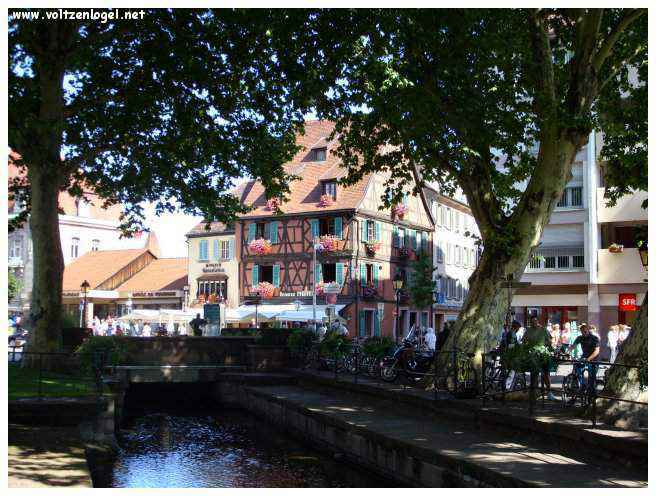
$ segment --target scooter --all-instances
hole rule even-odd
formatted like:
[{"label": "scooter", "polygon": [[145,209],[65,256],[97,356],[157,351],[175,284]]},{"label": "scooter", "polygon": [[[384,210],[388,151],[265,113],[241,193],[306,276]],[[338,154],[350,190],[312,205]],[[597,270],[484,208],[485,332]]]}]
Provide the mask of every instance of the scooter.
[{"label": "scooter", "polygon": [[380,365],[382,379],[387,382],[394,382],[398,377],[399,373],[403,373],[410,382],[419,382],[430,369],[434,359],[434,352],[430,351],[415,351],[416,342],[408,340],[404,340],[402,344],[395,349],[391,356],[382,359]]}]

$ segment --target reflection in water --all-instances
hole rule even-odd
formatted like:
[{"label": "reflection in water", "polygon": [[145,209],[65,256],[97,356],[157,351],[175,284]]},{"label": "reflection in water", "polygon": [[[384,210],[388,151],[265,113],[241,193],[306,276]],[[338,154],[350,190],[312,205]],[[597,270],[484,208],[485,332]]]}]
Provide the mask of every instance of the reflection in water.
[{"label": "reflection in water", "polygon": [[121,450],[114,466],[112,487],[330,487],[379,486],[382,482],[358,475],[357,481],[349,476],[347,468],[317,455],[285,438],[272,434],[273,429],[243,411],[223,411],[220,415],[212,416],[196,415],[192,416],[163,413],[142,415],[129,422],[127,431],[121,438]]}]

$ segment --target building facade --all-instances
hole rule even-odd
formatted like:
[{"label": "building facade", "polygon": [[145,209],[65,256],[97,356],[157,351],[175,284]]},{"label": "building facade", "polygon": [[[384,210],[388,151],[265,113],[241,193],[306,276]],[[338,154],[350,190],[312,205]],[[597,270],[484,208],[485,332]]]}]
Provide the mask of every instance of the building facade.
[{"label": "building facade", "polygon": [[236,308],[239,304],[239,261],[235,251],[235,225],[228,226],[219,222],[213,222],[207,227],[205,222],[201,222],[187,234],[188,252],[188,288],[188,305],[193,308],[201,308],[206,303],[223,303],[229,308]]},{"label": "building facade", "polygon": [[[242,203],[253,207],[252,211],[241,217],[236,226],[236,241],[240,262],[240,296],[242,304],[263,282],[274,286],[273,295],[262,304],[287,304],[297,301],[307,306],[312,303],[314,282],[318,288],[317,303],[324,305],[334,301],[352,336],[393,336],[420,321],[428,325],[430,321],[430,309],[416,309],[407,297],[403,299],[398,325],[395,313],[396,295],[391,281],[398,272],[409,282],[411,275],[410,262],[418,251],[431,252],[434,225],[424,195],[405,195],[401,216],[388,209],[381,209],[386,179],[383,175],[368,175],[352,187],[344,187],[337,181],[347,173],[330,150],[334,144],[328,138],[334,126],[329,122],[313,121],[307,123],[305,135],[299,136],[298,141],[303,148],[284,169],[300,179],[291,183],[291,195],[285,201],[267,200],[260,184],[253,181],[241,185],[238,191]],[[315,240],[330,236],[330,249],[319,250],[314,254]],[[323,285],[339,286],[339,293],[334,297],[320,294]],[[271,245],[262,251],[263,244]]]},{"label": "building facade", "polygon": [[[647,198],[647,192],[638,192],[621,198],[615,207],[608,207],[604,198],[603,170],[604,164],[599,162],[599,155],[603,142],[603,137],[593,132],[588,143],[578,154],[573,165],[572,176],[542,235],[541,243],[525,272],[522,281],[531,283],[531,287],[518,289],[513,301],[516,318],[524,323],[533,314],[544,323],[591,323],[599,328],[603,341],[609,326],[616,323],[631,324],[647,290],[646,271],[642,266],[635,242],[636,229],[647,224],[647,211],[641,208],[642,201]],[[622,299],[635,301],[635,310],[626,310],[633,307],[622,304]]]},{"label": "building facade", "polygon": [[436,300],[433,309],[433,323],[436,329],[441,329],[446,321],[452,321],[456,320],[469,290],[469,279],[478,264],[478,246],[475,241],[479,238],[478,227],[464,196],[456,194],[451,197],[439,193],[436,187],[425,189],[435,221],[435,227],[433,253],[434,278],[436,282]]},{"label": "building facade", "polygon": [[[85,191],[83,199],[77,199],[64,192],[59,193],[59,227],[61,244],[65,265],[91,251],[141,247],[145,242],[140,239],[122,239],[119,228],[121,209],[117,204],[103,209],[101,199],[92,191]],[[21,283],[21,290],[15,299],[9,303],[9,311],[27,311],[30,304],[33,278],[33,264],[32,237],[28,220],[20,228],[8,234],[8,266]],[[9,201],[8,218],[13,219],[24,209],[20,202]],[[24,175],[13,163],[12,158],[16,154],[10,154],[9,165],[9,180]]]}]

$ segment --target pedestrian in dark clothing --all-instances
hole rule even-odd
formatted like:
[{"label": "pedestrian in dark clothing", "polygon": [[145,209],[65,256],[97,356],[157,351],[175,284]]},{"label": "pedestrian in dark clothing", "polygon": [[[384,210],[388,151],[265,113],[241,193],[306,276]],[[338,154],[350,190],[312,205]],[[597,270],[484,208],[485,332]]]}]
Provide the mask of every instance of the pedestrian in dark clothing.
[{"label": "pedestrian in dark clothing", "polygon": [[191,328],[192,326],[194,336],[202,336],[202,332],[203,328],[207,323],[207,321],[206,320],[201,318],[199,313],[198,312],[196,316],[190,323]]}]

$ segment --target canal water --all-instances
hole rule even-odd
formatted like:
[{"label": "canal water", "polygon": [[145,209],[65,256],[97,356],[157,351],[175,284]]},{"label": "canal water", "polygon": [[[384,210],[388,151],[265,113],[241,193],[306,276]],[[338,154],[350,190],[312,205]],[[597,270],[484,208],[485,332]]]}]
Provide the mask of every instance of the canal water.
[{"label": "canal water", "polygon": [[245,411],[225,408],[207,401],[189,401],[176,404],[169,402],[133,401],[119,436],[119,453],[114,461],[109,480],[110,487],[157,488],[189,487],[254,488],[321,488],[344,487],[389,487],[392,483],[368,473],[344,460],[334,459],[279,433],[275,428]]}]

